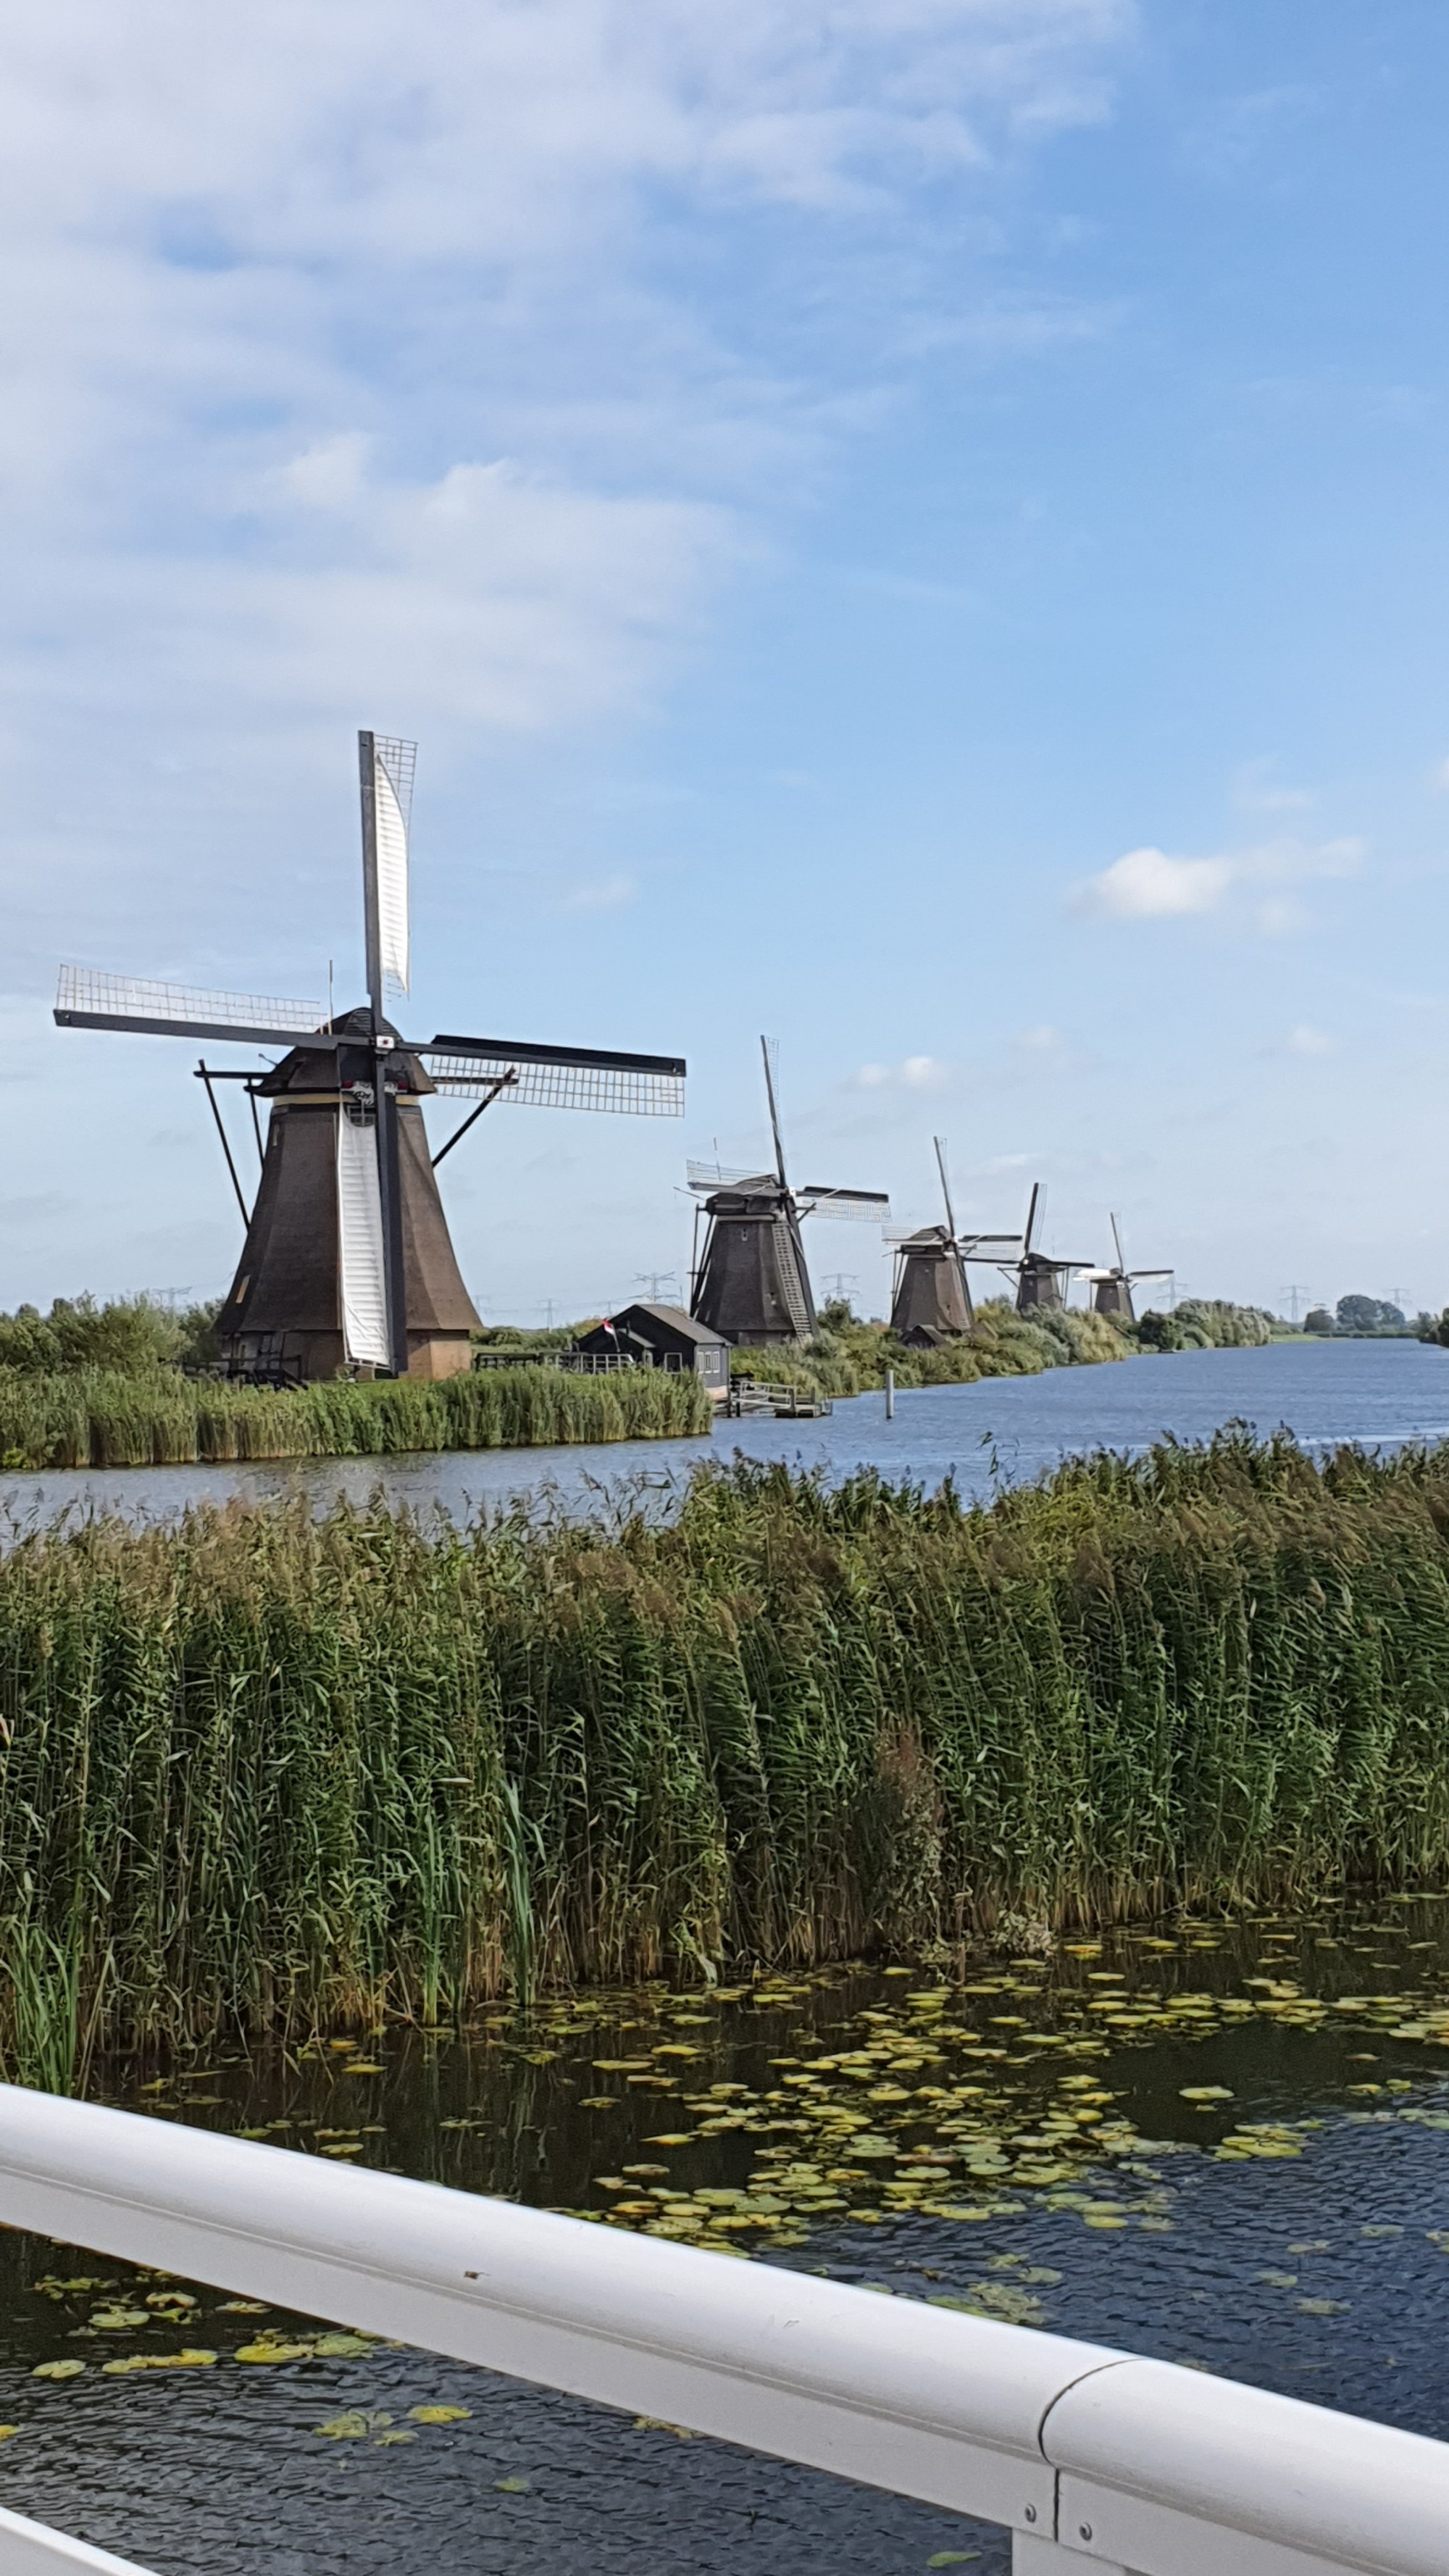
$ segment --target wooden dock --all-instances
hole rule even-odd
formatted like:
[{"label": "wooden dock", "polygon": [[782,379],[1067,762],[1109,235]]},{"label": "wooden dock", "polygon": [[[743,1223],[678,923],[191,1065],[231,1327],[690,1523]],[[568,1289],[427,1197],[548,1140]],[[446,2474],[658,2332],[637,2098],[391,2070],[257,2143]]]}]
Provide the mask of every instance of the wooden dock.
[{"label": "wooden dock", "polygon": [[811,1419],[829,1416],[833,1409],[833,1399],[791,1386],[738,1379],[731,1382],[723,1407],[727,1419],[767,1415],[779,1419]]}]

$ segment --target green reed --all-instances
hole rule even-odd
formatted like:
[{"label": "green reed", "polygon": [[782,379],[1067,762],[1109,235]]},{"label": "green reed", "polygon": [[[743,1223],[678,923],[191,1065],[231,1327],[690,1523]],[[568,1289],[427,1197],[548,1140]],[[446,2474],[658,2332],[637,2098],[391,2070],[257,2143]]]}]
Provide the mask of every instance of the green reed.
[{"label": "green reed", "polygon": [[805,1962],[869,1951],[933,1957],[1007,1913],[1065,1924],[1169,1906],[1305,1900],[1350,1882],[1414,1886],[1449,1870],[1449,1451],[1313,1464],[1288,1441],[1233,1435],[1129,1462],[1096,1456],[980,1509],[861,1473],[835,1491],[780,1467],[701,1468],[674,1516],[421,1527],[384,1506],[199,1510],[165,1531],[108,1521],[19,1537],[0,1567],[0,2058],[37,2067],[85,2043],[158,2042],[223,2027],[290,2030],[396,2010],[436,2022],[506,1988],[696,1972],[748,1959]]},{"label": "green reed", "polygon": [[259,1389],[185,1377],[169,1369],[137,1374],[97,1370],[35,1375],[0,1369],[0,1467],[31,1470],[52,1467],[150,1465],[595,1442],[703,1433],[712,1419],[709,1397],[695,1376],[643,1370],[584,1377],[549,1368],[521,1367],[458,1377],[435,1384],[407,1380],[366,1383],[332,1381],[289,1390]]}]

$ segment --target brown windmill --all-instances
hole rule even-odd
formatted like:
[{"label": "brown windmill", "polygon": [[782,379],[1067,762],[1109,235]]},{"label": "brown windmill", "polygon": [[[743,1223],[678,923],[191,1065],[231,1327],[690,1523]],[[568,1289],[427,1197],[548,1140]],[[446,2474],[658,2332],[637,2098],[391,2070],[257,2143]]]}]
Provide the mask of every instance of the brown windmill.
[{"label": "brown windmill", "polygon": [[966,1264],[973,1259],[995,1263],[1023,1239],[1018,1235],[963,1235],[956,1228],[943,1138],[933,1139],[945,1210],[945,1221],[892,1239],[896,1256],[890,1327],[898,1339],[912,1347],[931,1347],[973,1331],[975,1314]]},{"label": "brown windmill", "polygon": [[750,1346],[804,1342],[816,1332],[816,1313],[800,1228],[803,1217],[815,1214],[883,1223],[890,1217],[887,1195],[812,1185],[795,1192],[788,1183],[769,1041],[760,1039],[775,1155],[775,1171],[751,1174],[690,1162],[687,1185],[700,1198],[708,1226],[702,1257],[694,1267],[691,1315],[735,1345]]},{"label": "brown windmill", "polygon": [[[314,1005],[209,993],[63,967],[55,1018],[63,1026],[186,1036],[288,1050],[260,1076],[200,1066],[247,1231],[242,1257],[216,1326],[232,1374],[282,1382],[357,1373],[440,1377],[467,1369],[477,1315],[459,1272],[435,1178],[437,1165],[493,1100],[651,1115],[682,1115],[685,1066],[680,1059],[452,1036],[410,1043],[384,1014],[384,990],[407,992],[409,979],[408,843],[415,745],[362,732],[359,741],[368,1002],[337,1017]],[[270,1105],[260,1184],[248,1209],[213,1087],[224,1079],[245,1083],[260,1144],[259,1098]],[[429,1149],[420,1102],[430,1094],[473,1100],[477,1104],[435,1155]]]},{"label": "brown windmill", "polygon": [[1162,1268],[1130,1271],[1126,1268],[1117,1216],[1111,1214],[1110,1221],[1116,1255],[1115,1267],[1104,1269],[1090,1269],[1079,1275],[1093,1287],[1092,1306],[1096,1312],[1130,1324],[1136,1322],[1132,1289],[1138,1281],[1170,1278],[1173,1274],[1170,1269]]},{"label": "brown windmill", "polygon": [[1035,1248],[1035,1238],[1045,1204],[1044,1186],[1033,1184],[1020,1260],[1013,1265],[1002,1265],[1016,1281],[1015,1307],[1022,1316],[1044,1311],[1061,1312],[1065,1303],[1063,1289],[1069,1275],[1083,1266],[1076,1260],[1063,1260],[1045,1255]]}]

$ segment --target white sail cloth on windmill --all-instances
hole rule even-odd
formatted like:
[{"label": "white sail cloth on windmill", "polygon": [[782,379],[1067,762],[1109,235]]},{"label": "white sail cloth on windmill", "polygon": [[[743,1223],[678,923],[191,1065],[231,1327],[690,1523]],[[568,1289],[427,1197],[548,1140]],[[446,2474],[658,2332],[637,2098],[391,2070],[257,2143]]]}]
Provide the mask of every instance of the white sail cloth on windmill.
[{"label": "white sail cloth on windmill", "polygon": [[[363,732],[359,737],[366,945],[370,996],[375,1017],[381,1019],[383,998],[391,989],[409,993],[409,830],[416,745]],[[391,1366],[383,1159],[385,1114],[376,1099],[370,1125],[340,1101],[337,1118],[337,1192],[340,1311],[344,1356],[349,1365]]]}]

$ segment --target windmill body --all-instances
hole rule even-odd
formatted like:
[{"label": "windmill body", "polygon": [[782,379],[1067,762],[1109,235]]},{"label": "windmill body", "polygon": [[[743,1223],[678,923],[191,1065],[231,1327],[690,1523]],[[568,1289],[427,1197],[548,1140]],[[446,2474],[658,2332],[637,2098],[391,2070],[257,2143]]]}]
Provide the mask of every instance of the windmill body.
[{"label": "windmill body", "polygon": [[803,1343],[814,1335],[817,1320],[796,1203],[771,1175],[750,1176],[710,1194],[702,1203],[709,1227],[691,1308],[692,1315],[738,1346]]},{"label": "windmill body", "polygon": [[966,1264],[973,1259],[997,1259],[1021,1239],[1013,1235],[961,1235],[956,1227],[947,1167],[945,1140],[937,1137],[934,1144],[945,1209],[945,1223],[927,1226],[895,1240],[896,1262],[891,1314],[891,1332],[907,1346],[929,1348],[973,1332],[976,1320]]},{"label": "windmill body", "polygon": [[[414,746],[364,732],[359,739],[368,1002],[337,1017],[313,1005],[200,993],[64,968],[55,1016],[62,1026],[183,1035],[286,1050],[264,1073],[240,1076],[201,1066],[246,1225],[245,1247],[215,1328],[231,1374],[287,1382],[351,1373],[443,1377],[468,1369],[478,1315],[462,1281],[435,1176],[437,1163],[494,1101],[659,1115],[683,1113],[683,1060],[459,1036],[404,1040],[384,1011],[384,991],[408,989],[408,833]],[[226,1079],[244,1080],[253,1105],[267,1101],[268,1124],[256,1201],[247,1209],[212,1086]],[[435,1156],[430,1152],[421,1103],[429,1094],[473,1101],[473,1110]]]},{"label": "windmill body", "polygon": [[974,1309],[957,1247],[945,1228],[931,1225],[904,1239],[897,1248],[897,1274],[891,1309],[891,1329],[896,1338],[910,1346],[931,1347],[968,1334],[974,1327]]},{"label": "windmill body", "polygon": [[890,1214],[887,1196],[814,1185],[795,1193],[788,1182],[768,1044],[762,1039],[767,1092],[776,1153],[774,1173],[727,1173],[718,1167],[691,1164],[688,1183],[701,1201],[707,1229],[703,1255],[696,1268],[690,1314],[735,1346],[803,1344],[816,1332],[816,1312],[801,1231],[801,1218],[816,1213],[881,1222]]},{"label": "windmill body", "polygon": [[[370,1014],[358,1010],[331,1024],[345,1042],[333,1053],[298,1046],[251,1089],[270,1103],[262,1175],[236,1275],[216,1322],[217,1338],[236,1374],[331,1378],[384,1347],[385,1311],[376,1244],[376,1111],[366,1103],[372,1069]],[[459,1271],[431,1161],[420,1101],[437,1089],[418,1056],[396,1048],[389,1059],[395,1097],[408,1375],[441,1379],[471,1366],[471,1335],[480,1322]]]},{"label": "windmill body", "polygon": [[1110,1219],[1116,1256],[1115,1264],[1112,1268],[1087,1270],[1079,1275],[1091,1285],[1093,1311],[1130,1326],[1136,1322],[1133,1291],[1137,1282],[1172,1277],[1170,1268],[1128,1270],[1125,1263],[1118,1220],[1113,1214]]},{"label": "windmill body", "polygon": [[1033,1184],[1021,1256],[1014,1266],[1016,1311],[1023,1316],[1065,1310],[1065,1290],[1072,1274],[1080,1269],[1080,1262],[1049,1257],[1035,1247],[1035,1236],[1044,1211],[1045,1193],[1041,1184]]}]

